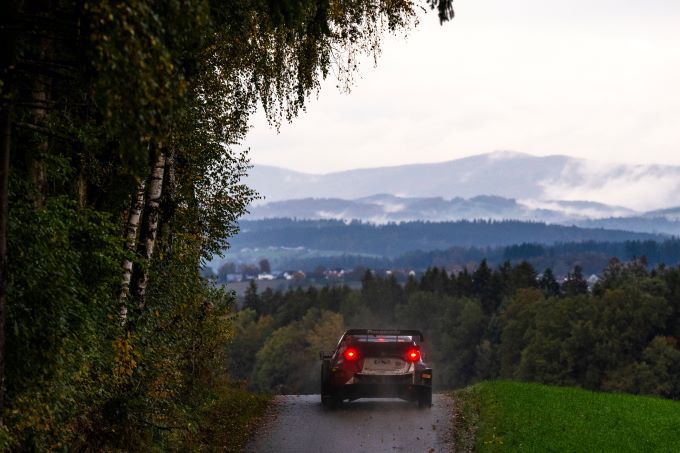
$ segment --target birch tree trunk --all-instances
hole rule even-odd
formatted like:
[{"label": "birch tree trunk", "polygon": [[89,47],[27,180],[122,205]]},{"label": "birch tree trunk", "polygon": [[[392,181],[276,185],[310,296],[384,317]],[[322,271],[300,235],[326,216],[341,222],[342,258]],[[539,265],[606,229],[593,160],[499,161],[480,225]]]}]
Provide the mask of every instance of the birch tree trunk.
[{"label": "birch tree trunk", "polygon": [[[144,203],[145,182],[141,182],[135,195],[133,196],[126,225],[125,240],[124,248],[126,252],[134,252],[137,241],[138,228]],[[123,277],[118,297],[120,304],[119,315],[121,323],[124,323],[127,317],[127,311],[126,300],[129,296],[131,279],[133,270],[133,263],[129,260],[125,260],[122,265],[123,269]]]},{"label": "birch tree trunk", "polygon": [[172,254],[173,244],[173,229],[172,220],[175,214],[177,185],[176,180],[176,165],[175,154],[172,149],[168,149],[166,160],[165,177],[163,185],[162,217],[160,227],[164,230],[162,236],[165,242],[165,259],[169,260]]},{"label": "birch tree trunk", "polygon": [[[161,149],[156,159],[149,179],[147,185],[139,239],[137,250],[139,256],[144,259],[145,264],[149,264],[153,254],[156,239],[160,213],[160,208],[162,192],[166,158],[165,150]],[[148,281],[148,270],[139,266],[134,266],[130,291],[132,295],[138,299],[140,303],[140,307],[144,305],[143,302]]]}]

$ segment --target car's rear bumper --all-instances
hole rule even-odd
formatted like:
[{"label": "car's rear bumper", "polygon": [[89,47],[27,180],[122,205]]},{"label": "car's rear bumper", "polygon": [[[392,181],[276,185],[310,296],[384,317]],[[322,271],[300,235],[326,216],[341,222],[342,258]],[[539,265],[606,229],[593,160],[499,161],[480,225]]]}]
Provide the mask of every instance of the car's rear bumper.
[{"label": "car's rear bumper", "polygon": [[[335,398],[353,400],[361,398],[398,398],[410,401],[416,401],[423,395],[431,391],[431,369],[424,372],[411,373],[402,375],[368,375],[358,374],[348,383],[332,389]],[[423,373],[430,378],[423,378]]]},{"label": "car's rear bumper", "polygon": [[410,401],[414,401],[418,400],[420,396],[426,392],[431,391],[431,387],[429,386],[414,384],[403,385],[387,384],[347,384],[333,391],[335,397],[339,399],[346,399],[353,400],[361,398],[398,398]]}]

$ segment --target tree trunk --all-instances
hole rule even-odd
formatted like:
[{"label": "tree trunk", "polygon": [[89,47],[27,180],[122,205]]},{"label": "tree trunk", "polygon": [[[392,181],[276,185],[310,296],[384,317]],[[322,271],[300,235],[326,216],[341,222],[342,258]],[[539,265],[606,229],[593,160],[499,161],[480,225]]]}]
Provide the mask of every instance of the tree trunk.
[{"label": "tree trunk", "polygon": [[[166,159],[165,151],[161,148],[152,169],[151,175],[147,183],[144,209],[142,219],[139,242],[137,248],[138,255],[145,259],[145,264],[149,264],[153,255],[157,232],[160,214],[160,207]],[[148,281],[148,269],[135,265],[132,277],[131,294],[138,299],[141,307],[143,307],[146,288]]]},{"label": "tree trunk", "polygon": [[173,229],[172,220],[174,216],[176,207],[176,192],[177,188],[176,177],[176,163],[175,154],[172,149],[168,149],[165,168],[165,179],[163,183],[162,218],[161,217],[160,227],[163,231],[159,230],[162,238],[164,238],[165,246],[165,260],[169,260],[172,254],[173,242]]},{"label": "tree trunk", "polygon": [[[47,193],[48,185],[44,157],[49,152],[49,135],[44,133],[36,133],[37,137],[34,146],[28,148],[26,155],[28,172],[30,180],[33,184],[35,191],[33,203],[38,208],[43,206]],[[45,127],[48,114],[47,106],[49,102],[53,83],[52,76],[44,74],[33,74],[33,85],[31,91],[31,99],[33,106],[31,110],[32,124],[38,127]],[[37,39],[35,46],[35,55],[33,59],[38,62],[54,60],[54,40],[42,37]],[[26,3],[26,12],[34,14],[44,14],[52,10],[52,0],[34,0]]]},{"label": "tree trunk", "polygon": [[[126,226],[126,235],[124,249],[128,252],[134,252],[137,241],[137,234],[141,215],[144,204],[144,195],[145,183],[141,182],[135,195],[133,196]],[[125,260],[122,265],[124,274],[120,290],[118,296],[120,304],[119,316],[122,323],[125,322],[127,315],[127,307],[125,302],[129,294],[133,268],[133,263],[129,260]]]},{"label": "tree trunk", "polygon": [[4,98],[0,98],[0,427],[4,425],[5,362],[6,354],[6,327],[7,305],[6,295],[7,291],[8,265],[7,248],[9,206],[8,202],[11,143],[11,130],[12,102],[10,97],[14,94],[13,73],[16,55],[16,46],[17,18],[19,2],[8,0],[3,0],[0,4],[0,55],[0,77],[4,83],[3,90]]},{"label": "tree trunk", "polygon": [[78,172],[77,188],[77,200],[79,209],[83,209],[87,204],[87,182],[84,171],[82,158]]}]

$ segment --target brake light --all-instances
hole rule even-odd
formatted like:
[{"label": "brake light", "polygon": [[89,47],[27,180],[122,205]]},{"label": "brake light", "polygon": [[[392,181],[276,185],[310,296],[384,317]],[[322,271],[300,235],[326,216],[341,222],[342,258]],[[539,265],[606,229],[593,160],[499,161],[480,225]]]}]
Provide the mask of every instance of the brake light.
[{"label": "brake light", "polygon": [[406,356],[407,361],[412,362],[416,362],[420,360],[421,354],[419,349],[415,348],[412,348],[407,351]]},{"label": "brake light", "polygon": [[353,361],[357,359],[358,357],[358,350],[352,347],[349,347],[344,351],[343,356],[347,361]]}]

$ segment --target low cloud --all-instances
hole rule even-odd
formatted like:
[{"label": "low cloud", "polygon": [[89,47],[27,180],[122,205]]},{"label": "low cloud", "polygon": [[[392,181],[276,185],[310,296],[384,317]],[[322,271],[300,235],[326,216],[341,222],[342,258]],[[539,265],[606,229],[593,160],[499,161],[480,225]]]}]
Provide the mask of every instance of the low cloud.
[{"label": "low cloud", "polygon": [[541,181],[545,198],[555,200],[586,200],[625,207],[639,211],[646,211],[680,205],[680,168],[667,166],[647,166],[614,164],[590,161],[578,160],[572,162],[564,168],[559,178]]}]

